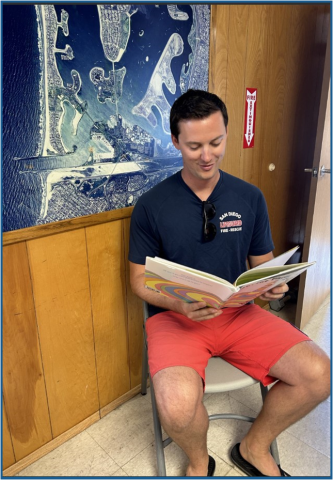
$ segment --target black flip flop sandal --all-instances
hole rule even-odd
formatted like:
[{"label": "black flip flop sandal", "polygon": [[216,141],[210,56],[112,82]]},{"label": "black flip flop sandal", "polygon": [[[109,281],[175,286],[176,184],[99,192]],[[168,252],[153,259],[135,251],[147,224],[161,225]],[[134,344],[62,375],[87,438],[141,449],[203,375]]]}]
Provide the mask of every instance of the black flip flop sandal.
[{"label": "black flip flop sandal", "polygon": [[[239,443],[235,445],[231,451],[231,458],[235,465],[244,473],[248,476],[253,477],[267,477],[267,475],[263,475],[259,470],[243,458],[240,452],[240,445]],[[280,472],[282,477],[290,477],[290,475],[286,472],[279,466]]]},{"label": "black flip flop sandal", "polygon": [[215,459],[209,455],[208,471],[207,476],[209,477],[213,477],[214,475],[216,464]]}]

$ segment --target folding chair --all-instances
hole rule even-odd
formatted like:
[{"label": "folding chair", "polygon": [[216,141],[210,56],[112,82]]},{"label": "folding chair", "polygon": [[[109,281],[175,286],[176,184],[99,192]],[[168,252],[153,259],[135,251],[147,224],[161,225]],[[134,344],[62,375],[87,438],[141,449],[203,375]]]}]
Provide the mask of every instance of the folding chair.
[{"label": "folding chair", "polygon": [[[268,392],[268,387],[264,386],[259,382],[222,359],[218,357],[212,357],[209,361],[206,370],[206,378],[205,393],[218,393],[227,392],[240,389],[258,383],[260,383],[261,394],[263,401]],[[144,316],[144,332],[142,370],[142,375],[141,392],[143,395],[147,393],[147,379],[149,376],[153,416],[155,443],[158,476],[166,476],[164,448],[173,441],[170,437],[163,440],[162,435],[162,431],[157,408],[152,379],[151,379],[148,366],[148,357],[145,324],[148,317],[148,305],[145,301],[143,306]],[[256,418],[230,413],[218,413],[209,416],[209,420],[228,419],[240,420],[250,422],[254,422]],[[271,444],[271,453],[277,465],[280,465],[278,450],[276,440]]]}]

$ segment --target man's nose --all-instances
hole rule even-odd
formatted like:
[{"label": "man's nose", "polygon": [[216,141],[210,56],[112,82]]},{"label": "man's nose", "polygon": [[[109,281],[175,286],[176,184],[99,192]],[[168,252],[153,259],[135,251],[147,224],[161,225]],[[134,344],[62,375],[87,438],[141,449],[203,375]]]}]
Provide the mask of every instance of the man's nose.
[{"label": "man's nose", "polygon": [[202,148],[201,155],[201,159],[206,162],[208,162],[210,161],[212,157],[211,150],[209,146],[203,146]]}]

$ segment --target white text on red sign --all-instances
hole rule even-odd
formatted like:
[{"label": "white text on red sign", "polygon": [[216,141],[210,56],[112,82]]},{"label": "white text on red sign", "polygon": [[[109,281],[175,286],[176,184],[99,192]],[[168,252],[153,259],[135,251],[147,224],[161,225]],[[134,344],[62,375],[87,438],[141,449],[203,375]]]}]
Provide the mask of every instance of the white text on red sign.
[{"label": "white text on red sign", "polygon": [[247,113],[246,124],[245,139],[248,145],[249,147],[251,143],[254,135],[253,127],[254,121],[254,111],[256,99],[256,96],[257,92],[252,93],[247,90],[247,94],[246,99],[248,105],[247,106]]}]

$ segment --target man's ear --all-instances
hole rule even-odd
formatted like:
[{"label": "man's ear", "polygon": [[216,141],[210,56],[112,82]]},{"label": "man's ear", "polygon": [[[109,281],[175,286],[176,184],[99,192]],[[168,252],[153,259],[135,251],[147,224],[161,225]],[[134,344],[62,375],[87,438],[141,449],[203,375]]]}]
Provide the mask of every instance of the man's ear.
[{"label": "man's ear", "polygon": [[172,142],[176,149],[180,150],[178,139],[172,134],[171,133],[171,138]]}]

